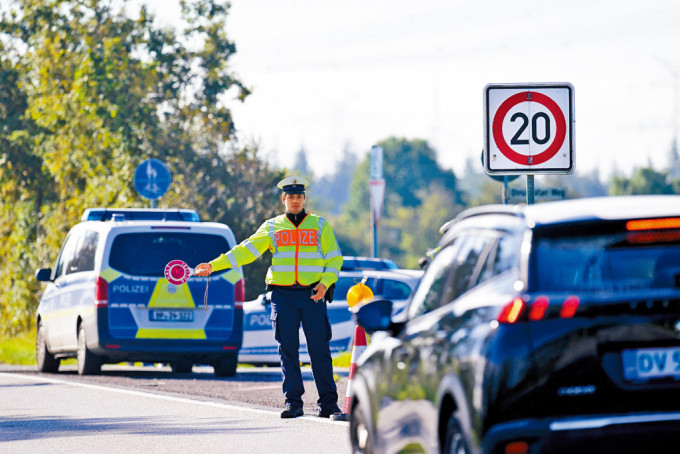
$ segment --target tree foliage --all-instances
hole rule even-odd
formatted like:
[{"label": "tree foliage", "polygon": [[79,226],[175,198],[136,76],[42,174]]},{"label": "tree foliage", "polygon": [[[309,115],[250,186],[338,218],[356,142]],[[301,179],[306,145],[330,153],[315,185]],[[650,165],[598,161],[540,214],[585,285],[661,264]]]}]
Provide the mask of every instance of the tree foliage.
[{"label": "tree foliage", "polygon": [[[427,249],[436,245],[440,237],[438,231],[442,224],[461,210],[461,194],[457,189],[455,173],[443,169],[438,165],[435,152],[426,141],[391,137],[377,144],[383,148],[383,176],[386,182],[384,205],[381,222],[378,231],[378,255],[394,259],[401,267],[415,267],[420,257],[424,255]],[[355,171],[347,204],[342,216],[337,221],[336,231],[344,255],[371,255],[372,228],[370,210],[370,197],[368,189],[370,159],[368,152]]]},{"label": "tree foliage", "polygon": [[673,183],[668,180],[668,172],[657,171],[652,166],[636,168],[630,179],[619,176],[613,178],[611,184],[609,191],[611,195],[630,195],[653,194],[674,194],[674,190]]},{"label": "tree foliage", "polygon": [[[205,219],[228,223],[240,240],[279,206],[270,189],[281,173],[267,165],[253,145],[240,149],[231,142],[235,131],[228,102],[244,100],[250,92],[228,66],[228,60],[236,50],[226,33],[227,2],[223,0],[181,1],[184,29],[160,29],[144,6],[135,17],[128,16],[118,2],[99,0],[15,0],[5,5],[0,22],[0,224],[3,240],[0,249],[1,322],[3,332],[12,333],[30,326],[41,287],[30,276],[36,268],[53,264],[66,232],[80,217],[84,208],[96,206],[147,206],[132,188],[135,166],[152,156],[168,163],[174,179],[170,191],[161,201],[161,205],[197,208]],[[256,266],[246,271],[251,279],[263,271]]]}]

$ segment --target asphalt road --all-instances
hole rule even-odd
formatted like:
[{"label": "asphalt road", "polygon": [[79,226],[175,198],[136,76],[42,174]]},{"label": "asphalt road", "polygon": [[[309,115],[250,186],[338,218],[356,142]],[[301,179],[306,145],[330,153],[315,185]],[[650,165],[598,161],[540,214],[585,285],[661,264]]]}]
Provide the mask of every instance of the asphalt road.
[{"label": "asphalt road", "polygon": [[[279,368],[239,368],[234,378],[215,378],[210,367],[195,367],[191,374],[172,374],[169,368],[114,366],[104,366],[102,375],[80,377],[75,370],[75,366],[62,366],[58,374],[39,374],[34,367],[0,366],[0,452],[122,452],[199,452],[203,453],[222,452],[237,453],[258,450],[275,453],[303,453],[307,452],[350,453],[348,423],[332,421],[314,416],[317,396],[310,368],[303,370],[305,385],[305,417],[284,421],[279,416],[283,402]],[[339,396],[339,406],[343,407],[348,371],[339,369],[336,373]]]}]

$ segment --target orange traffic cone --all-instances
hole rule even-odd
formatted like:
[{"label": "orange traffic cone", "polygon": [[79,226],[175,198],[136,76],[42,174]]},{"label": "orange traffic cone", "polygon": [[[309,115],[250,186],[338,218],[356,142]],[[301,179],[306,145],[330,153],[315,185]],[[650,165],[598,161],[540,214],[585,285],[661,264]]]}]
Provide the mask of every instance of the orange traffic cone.
[{"label": "orange traffic cone", "polygon": [[351,361],[347,385],[345,402],[343,412],[342,414],[337,414],[331,415],[331,419],[335,421],[348,421],[351,403],[351,399],[350,395],[351,385],[357,366],[357,360],[365,350],[367,346],[366,335],[364,329],[357,325],[355,331],[353,347],[351,357]]}]

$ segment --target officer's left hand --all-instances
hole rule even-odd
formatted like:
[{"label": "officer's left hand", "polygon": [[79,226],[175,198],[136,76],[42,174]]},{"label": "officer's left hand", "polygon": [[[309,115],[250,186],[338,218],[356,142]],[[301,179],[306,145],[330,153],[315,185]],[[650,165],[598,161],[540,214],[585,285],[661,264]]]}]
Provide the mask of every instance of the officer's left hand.
[{"label": "officer's left hand", "polygon": [[311,299],[317,301],[321,300],[324,296],[326,292],[326,286],[320,283],[314,287],[313,292],[317,292],[311,296]]}]

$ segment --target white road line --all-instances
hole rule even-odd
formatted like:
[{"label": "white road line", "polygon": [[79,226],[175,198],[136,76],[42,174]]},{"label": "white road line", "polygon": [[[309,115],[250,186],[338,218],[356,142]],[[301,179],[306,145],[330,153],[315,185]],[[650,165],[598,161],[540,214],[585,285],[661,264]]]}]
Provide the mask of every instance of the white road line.
[{"label": "white road line", "polygon": [[[280,413],[275,411],[266,410],[219,403],[217,402],[194,400],[186,398],[177,397],[124,389],[110,387],[66,380],[4,372],[0,372],[0,375],[31,381],[70,385],[84,388],[130,395],[141,397],[145,397],[174,402],[239,411],[243,411],[280,417]],[[307,415],[296,419],[319,423],[332,424],[341,424],[348,425],[348,422],[338,421]]]}]

